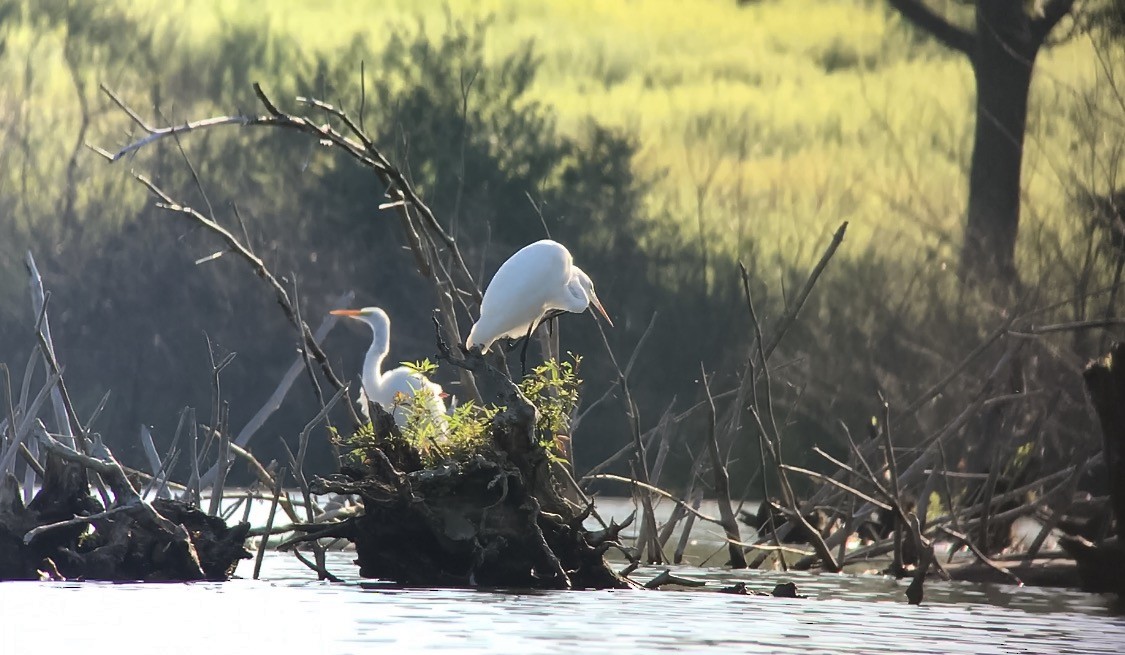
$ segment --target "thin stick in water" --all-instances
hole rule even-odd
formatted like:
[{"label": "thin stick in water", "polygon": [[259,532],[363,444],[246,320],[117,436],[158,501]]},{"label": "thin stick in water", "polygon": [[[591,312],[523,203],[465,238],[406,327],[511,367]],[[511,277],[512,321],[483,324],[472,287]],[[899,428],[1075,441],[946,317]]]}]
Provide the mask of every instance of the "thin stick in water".
[{"label": "thin stick in water", "polygon": [[273,491],[273,497],[265,528],[265,534],[262,538],[256,555],[253,579],[258,580],[266,548],[268,544],[268,536],[272,528],[287,471],[286,467],[282,467],[275,479],[275,485]]}]

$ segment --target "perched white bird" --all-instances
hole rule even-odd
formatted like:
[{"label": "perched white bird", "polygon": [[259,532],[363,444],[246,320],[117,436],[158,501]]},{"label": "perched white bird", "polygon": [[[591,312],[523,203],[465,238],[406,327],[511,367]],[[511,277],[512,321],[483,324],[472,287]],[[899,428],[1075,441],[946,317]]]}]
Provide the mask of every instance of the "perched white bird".
[{"label": "perched white bird", "polygon": [[[372,342],[366,355],[362,371],[362,384],[364,395],[368,400],[378,403],[393,416],[397,424],[404,425],[408,408],[415,394],[424,389],[430,391],[426,404],[432,419],[439,424],[445,424],[446,407],[441,386],[428,380],[425,376],[404,366],[399,366],[386,373],[382,371],[384,361],[389,351],[390,319],[383,309],[376,307],[366,307],[361,309],[348,309],[332,310],[330,314],[353,318],[364,322],[371,327],[373,334]],[[366,402],[360,406],[366,411]]]},{"label": "perched white bird", "polygon": [[500,266],[483,295],[480,319],[473,325],[466,342],[466,348],[480,347],[482,352],[486,352],[494,341],[503,337],[516,338],[527,336],[532,328],[555,310],[577,313],[585,312],[591,304],[604,316],[609,325],[614,325],[595,293],[592,281],[586,273],[573,264],[571,253],[562,245],[552,240],[541,240],[526,246],[514,254]]}]

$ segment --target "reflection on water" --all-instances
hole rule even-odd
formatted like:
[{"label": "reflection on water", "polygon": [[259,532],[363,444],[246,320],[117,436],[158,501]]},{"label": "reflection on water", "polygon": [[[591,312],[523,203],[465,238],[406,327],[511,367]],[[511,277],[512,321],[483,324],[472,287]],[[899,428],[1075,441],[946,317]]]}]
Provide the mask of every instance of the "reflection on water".
[{"label": "reflection on water", "polygon": [[[810,599],[796,600],[682,591],[628,591],[505,593],[460,590],[394,589],[358,580],[351,553],[330,553],[329,568],[349,581],[344,584],[323,583],[288,555],[271,553],[266,557],[262,581],[236,580],[223,584],[0,583],[0,653],[56,652],[78,646],[84,654],[119,653],[139,647],[166,655],[253,652],[294,653],[306,648],[318,655],[369,652],[523,653],[693,651],[728,653],[826,653],[842,651],[876,653],[1120,653],[1125,651],[1125,618],[1112,616],[1109,598],[1075,592],[964,584],[928,584],[926,604],[916,608],[905,604],[902,583],[875,576],[777,574],[684,568],[677,574],[707,580],[711,587],[743,580],[753,589],[768,590],[779,579],[792,579]],[[244,562],[238,573],[250,576],[253,562]]]}]

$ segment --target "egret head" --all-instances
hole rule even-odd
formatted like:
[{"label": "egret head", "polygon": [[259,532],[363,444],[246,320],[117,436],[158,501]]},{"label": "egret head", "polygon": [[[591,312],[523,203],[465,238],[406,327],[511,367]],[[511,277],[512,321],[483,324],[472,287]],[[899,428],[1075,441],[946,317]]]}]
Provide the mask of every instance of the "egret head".
[{"label": "egret head", "polygon": [[388,316],[385,311],[378,307],[365,307],[360,309],[341,309],[333,310],[329,313],[337,316],[344,316],[365,322],[370,326],[375,336],[376,340],[389,338],[390,321]]},{"label": "egret head", "polygon": [[597,309],[606,320],[610,327],[613,327],[613,323],[605,309],[602,305],[596,294],[592,280],[583,270],[574,265],[573,270],[574,278],[587,298],[590,304]]}]

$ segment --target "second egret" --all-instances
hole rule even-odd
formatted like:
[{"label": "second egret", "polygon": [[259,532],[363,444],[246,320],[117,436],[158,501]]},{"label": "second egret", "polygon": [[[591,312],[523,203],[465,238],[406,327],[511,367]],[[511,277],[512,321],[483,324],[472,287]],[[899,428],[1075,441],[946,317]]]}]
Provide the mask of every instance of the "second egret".
[{"label": "second egret", "polygon": [[[370,326],[373,334],[372,342],[366,355],[362,371],[362,384],[364,394],[368,400],[378,403],[393,416],[398,425],[405,425],[407,410],[412,404],[414,395],[424,390],[428,397],[424,400],[428,414],[436,423],[444,423],[446,410],[441,386],[429,380],[422,374],[405,366],[399,366],[384,374],[382,367],[389,350],[390,319],[383,309],[376,307],[367,307],[360,309],[347,309],[331,310],[331,314],[359,320]],[[366,408],[366,402],[361,406]]]},{"label": "second egret", "polygon": [[560,243],[547,239],[530,244],[519,250],[501,265],[486,289],[481,304],[480,318],[472,327],[466,343],[467,348],[479,347],[483,353],[497,340],[503,337],[518,338],[526,336],[546,317],[556,310],[577,313],[585,312],[592,304],[612,327],[612,321],[595,293],[593,283],[589,276],[573,263],[571,253]]}]

